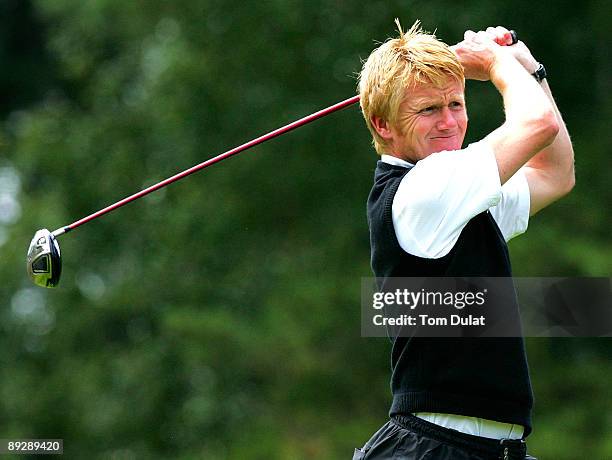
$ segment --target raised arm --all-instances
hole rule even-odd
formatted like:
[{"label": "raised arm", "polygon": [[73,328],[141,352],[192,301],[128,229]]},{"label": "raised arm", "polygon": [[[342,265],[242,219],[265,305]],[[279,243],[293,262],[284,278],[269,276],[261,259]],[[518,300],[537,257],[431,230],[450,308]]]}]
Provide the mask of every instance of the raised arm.
[{"label": "raised arm", "polygon": [[[554,110],[557,122],[560,128],[555,140],[548,146],[539,152],[527,162],[524,169],[530,191],[530,215],[534,214],[571,191],[575,183],[574,162],[574,155],[573,148],[569,134],[560,112],[555,102],[547,80],[543,78],[540,84]],[[520,41],[508,48],[529,74],[534,74],[540,65],[528,48],[523,42]],[[499,45],[509,45],[508,38],[509,32],[505,27],[488,27],[486,31]]]},{"label": "raised arm", "polygon": [[506,121],[483,140],[493,149],[497,164],[502,185],[538,153],[551,144],[555,139],[559,130],[554,108],[543,89],[518,61],[507,46],[500,46],[490,35],[483,31],[476,33],[467,30],[464,41],[454,46],[454,50],[465,69],[466,78],[486,81],[490,79],[503,97]]},{"label": "raised arm", "polygon": [[[530,215],[533,215],[571,191],[575,183],[574,162],[574,155],[573,148],[569,134],[560,112],[555,102],[547,80],[543,79],[539,84],[554,110],[556,121],[559,127],[559,131],[553,142],[534,155],[525,165],[523,169],[529,186],[530,194]],[[521,41],[511,46],[511,35],[507,28],[499,26],[486,28],[486,32],[498,45],[507,46],[507,50],[511,53],[531,76],[539,69],[539,63],[533,56],[527,46]]]}]

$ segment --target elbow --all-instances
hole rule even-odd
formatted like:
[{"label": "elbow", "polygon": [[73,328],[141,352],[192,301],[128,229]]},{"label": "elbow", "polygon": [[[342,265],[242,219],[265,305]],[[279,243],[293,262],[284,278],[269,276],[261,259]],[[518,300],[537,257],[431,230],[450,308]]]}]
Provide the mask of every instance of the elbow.
[{"label": "elbow", "polygon": [[560,130],[560,125],[552,108],[538,117],[534,123],[540,139],[542,143],[542,149],[553,143]]},{"label": "elbow", "polygon": [[559,133],[561,128],[552,107],[540,109],[535,113],[531,113],[529,117],[525,117],[518,126],[520,131],[523,142],[527,142],[532,149],[534,154],[551,145]]}]

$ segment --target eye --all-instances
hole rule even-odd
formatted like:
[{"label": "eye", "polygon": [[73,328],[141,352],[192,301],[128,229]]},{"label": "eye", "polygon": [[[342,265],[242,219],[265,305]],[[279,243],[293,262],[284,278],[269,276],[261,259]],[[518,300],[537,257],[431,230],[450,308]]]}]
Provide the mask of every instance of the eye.
[{"label": "eye", "polygon": [[453,109],[459,109],[463,107],[463,103],[459,101],[454,101],[450,103],[450,108]]},{"label": "eye", "polygon": [[427,115],[433,113],[436,108],[435,106],[429,106],[420,110],[419,113]]}]

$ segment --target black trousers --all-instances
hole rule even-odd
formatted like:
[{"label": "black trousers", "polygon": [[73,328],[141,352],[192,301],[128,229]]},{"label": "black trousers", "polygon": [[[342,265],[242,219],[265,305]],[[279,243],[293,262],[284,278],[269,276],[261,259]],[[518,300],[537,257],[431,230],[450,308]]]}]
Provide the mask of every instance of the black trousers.
[{"label": "black trousers", "polygon": [[444,428],[411,415],[394,416],[394,417],[375,433],[362,449],[356,449],[352,460],[484,460],[537,460],[526,453],[526,446],[524,440],[498,440],[465,434],[455,430]]}]

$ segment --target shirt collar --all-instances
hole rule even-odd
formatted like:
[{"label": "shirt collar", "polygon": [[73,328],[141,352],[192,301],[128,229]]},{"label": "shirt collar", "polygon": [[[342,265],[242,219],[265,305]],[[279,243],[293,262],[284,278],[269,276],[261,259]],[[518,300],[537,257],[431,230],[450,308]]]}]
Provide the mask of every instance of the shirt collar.
[{"label": "shirt collar", "polygon": [[414,164],[404,160],[391,155],[383,154],[381,156],[381,161],[385,162],[385,163],[397,166],[406,167],[412,167],[415,165]]}]

